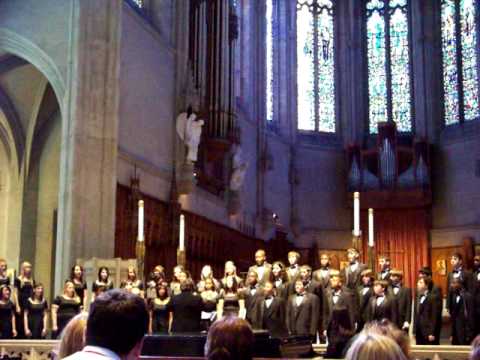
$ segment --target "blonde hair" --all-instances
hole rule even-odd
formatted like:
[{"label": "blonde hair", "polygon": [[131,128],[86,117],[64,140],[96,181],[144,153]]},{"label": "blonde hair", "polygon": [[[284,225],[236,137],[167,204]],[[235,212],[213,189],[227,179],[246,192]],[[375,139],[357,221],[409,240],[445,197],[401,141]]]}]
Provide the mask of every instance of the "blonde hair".
[{"label": "blonde hair", "polygon": [[367,333],[361,332],[347,351],[345,358],[347,360],[407,360],[407,358],[395,341],[386,336],[373,333]]},{"label": "blonde hair", "polygon": [[86,312],[84,312],[77,315],[70,320],[64,329],[61,334],[58,354],[58,358],[61,359],[66,357],[78,351],[82,350],[85,344],[85,333],[88,315]]}]

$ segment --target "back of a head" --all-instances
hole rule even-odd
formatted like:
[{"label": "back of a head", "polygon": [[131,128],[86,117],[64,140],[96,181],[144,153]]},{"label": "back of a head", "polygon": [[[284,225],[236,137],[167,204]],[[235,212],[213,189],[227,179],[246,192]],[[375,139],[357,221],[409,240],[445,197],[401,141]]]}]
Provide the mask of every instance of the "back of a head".
[{"label": "back of a head", "polygon": [[62,332],[59,347],[58,357],[61,359],[66,357],[78,351],[82,350],[85,344],[85,332],[87,321],[88,314],[84,313],[80,313],[70,320]]},{"label": "back of a head", "polygon": [[104,347],[114,352],[118,355],[124,355],[129,353],[142,339],[148,328],[148,313],[144,302],[142,298],[136,295],[127,292],[123,290],[114,289],[106,292],[99,295],[91,305],[88,319],[86,335],[86,344],[96,346]]},{"label": "back of a head", "polygon": [[367,333],[361,332],[356,338],[348,350],[345,357],[346,360],[406,360],[408,359],[395,341],[385,336],[373,333]]},{"label": "back of a head", "polygon": [[407,358],[410,357],[410,339],[407,334],[403,331],[397,328],[395,324],[386,319],[382,319],[384,320],[370,322],[366,324],[363,330],[363,333],[368,334],[375,334],[382,335],[388,337],[396,342],[400,348]]},{"label": "back of a head", "polygon": [[476,335],[478,336],[473,340],[471,344],[472,348],[470,355],[469,360],[480,360],[480,335]]},{"label": "back of a head", "polygon": [[253,358],[254,335],[250,326],[245,320],[232,316],[228,316],[217,321],[210,327],[205,346],[205,356],[210,360],[249,360]]}]

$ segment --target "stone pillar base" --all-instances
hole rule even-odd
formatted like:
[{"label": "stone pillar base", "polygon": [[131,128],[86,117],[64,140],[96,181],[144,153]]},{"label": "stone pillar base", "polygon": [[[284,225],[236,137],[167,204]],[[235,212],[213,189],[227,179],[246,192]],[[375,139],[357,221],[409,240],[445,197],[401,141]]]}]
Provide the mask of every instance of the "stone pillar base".
[{"label": "stone pillar base", "polygon": [[191,193],[194,187],[194,163],[185,163],[180,166],[177,178],[177,189],[179,195],[185,195]]}]

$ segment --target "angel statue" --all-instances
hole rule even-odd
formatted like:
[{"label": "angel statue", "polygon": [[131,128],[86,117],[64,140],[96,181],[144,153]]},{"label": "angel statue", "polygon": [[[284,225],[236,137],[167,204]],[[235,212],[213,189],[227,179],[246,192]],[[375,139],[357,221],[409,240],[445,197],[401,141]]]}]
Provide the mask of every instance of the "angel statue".
[{"label": "angel statue", "polygon": [[197,162],[198,148],[200,141],[202,130],[204,123],[203,119],[198,119],[196,114],[193,112],[191,107],[189,105],[187,112],[183,112],[178,115],[176,127],[177,133],[181,139],[188,147],[187,160],[191,162]]},{"label": "angel statue", "polygon": [[233,170],[230,181],[230,190],[238,192],[242,188],[247,170],[248,166],[248,162],[243,159],[243,154],[240,146],[237,145],[234,153],[233,158],[232,164]]}]

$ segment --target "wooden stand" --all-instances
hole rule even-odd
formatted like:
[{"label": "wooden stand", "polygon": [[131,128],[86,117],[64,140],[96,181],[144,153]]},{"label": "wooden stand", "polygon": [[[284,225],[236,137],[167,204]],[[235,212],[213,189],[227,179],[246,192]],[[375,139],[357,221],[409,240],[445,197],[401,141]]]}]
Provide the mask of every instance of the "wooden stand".
[{"label": "wooden stand", "polygon": [[186,267],[186,251],[184,250],[177,249],[177,265],[182,265],[180,266]]},{"label": "wooden stand", "polygon": [[143,281],[144,277],[145,265],[145,242],[143,241],[138,241],[137,239],[136,245],[136,249],[137,269],[137,275],[139,279]]}]

